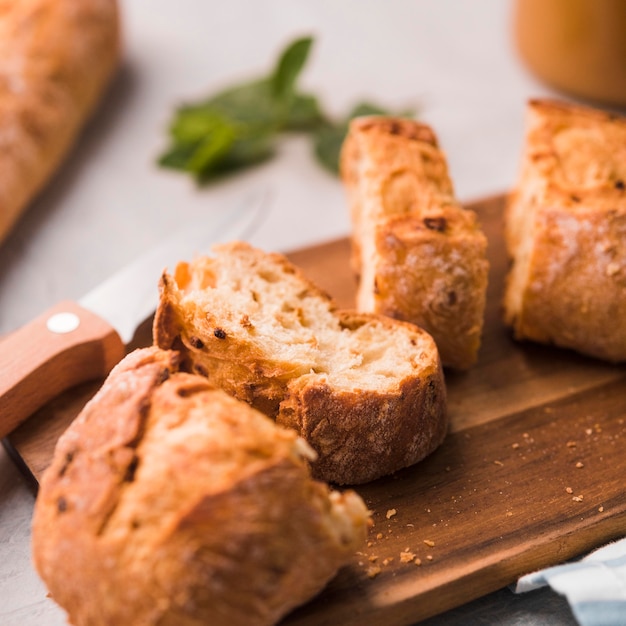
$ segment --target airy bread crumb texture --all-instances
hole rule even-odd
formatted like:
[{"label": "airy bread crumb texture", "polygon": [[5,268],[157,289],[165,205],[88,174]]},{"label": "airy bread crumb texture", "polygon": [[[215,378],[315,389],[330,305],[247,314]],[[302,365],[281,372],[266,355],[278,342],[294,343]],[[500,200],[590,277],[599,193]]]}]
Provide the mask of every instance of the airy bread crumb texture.
[{"label": "airy bread crumb texture", "polygon": [[178,371],[179,354],[149,347],[132,353],[115,368],[101,389],[60,439],[51,465],[44,475],[33,519],[33,553],[37,569],[74,626],[122,624],[243,625],[265,626],[276,623],[286,612],[315,595],[365,542],[370,513],[358,495],[352,491],[336,492],[311,478],[308,462],[312,451],[294,432],[277,426],[269,418],[211,385],[206,378]]},{"label": "airy bread crumb texture", "polygon": [[161,347],[181,350],[184,368],[204,376],[236,397],[246,401],[281,423],[297,430],[319,455],[313,466],[316,476],[341,484],[367,481],[416,462],[439,445],[446,431],[445,390],[437,348],[429,334],[413,325],[378,316],[337,309],[332,299],[309,281],[282,255],[263,252],[239,241],[215,247],[214,255],[179,264],[173,277],[165,273],[161,282],[161,298],[154,325],[155,342]]}]

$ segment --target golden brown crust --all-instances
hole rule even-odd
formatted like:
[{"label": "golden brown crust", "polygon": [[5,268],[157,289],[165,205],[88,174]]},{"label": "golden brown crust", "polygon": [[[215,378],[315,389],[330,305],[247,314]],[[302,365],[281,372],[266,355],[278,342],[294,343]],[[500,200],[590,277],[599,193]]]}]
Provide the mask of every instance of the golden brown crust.
[{"label": "golden brown crust", "polygon": [[120,28],[117,0],[0,0],[0,169],[3,173],[0,182],[0,241],[6,235],[21,213],[50,178],[70,148],[85,120],[95,107],[119,62],[120,50]]},{"label": "golden brown crust", "polygon": [[315,287],[287,259],[279,255],[266,254],[240,242],[217,247],[215,255],[182,266],[178,281],[165,273],[161,283],[161,296],[153,331],[155,343],[165,349],[174,348],[182,352],[182,368],[203,375],[233,396],[245,401],[283,425],[293,428],[319,453],[312,471],[317,478],[340,484],[358,484],[383,476],[421,460],[441,443],[447,429],[446,392],[438,351],[431,336],[417,326],[377,315],[337,310],[333,301]]},{"label": "golden brown crust", "polygon": [[467,369],[476,361],[482,332],[488,273],[486,254],[487,243],[474,213],[461,207],[455,199],[445,157],[431,128],[416,121],[381,117],[354,119],[342,150],[341,173],[347,190],[353,227],[352,248],[352,264],[359,278],[357,305],[360,310],[376,312],[413,322],[428,331],[436,341],[444,365],[459,369]]},{"label": "golden brown crust", "polygon": [[447,235],[435,232],[419,217],[411,215],[388,219],[376,232],[376,245],[380,261],[376,277],[377,309],[380,313],[416,323],[428,330],[435,339],[442,358],[448,366],[466,370],[475,362],[480,347],[487,275],[485,269],[485,248],[483,238],[467,237],[463,232],[454,235],[454,223],[472,218],[467,213],[443,210],[441,216],[450,231]]},{"label": "golden brown crust", "polygon": [[593,109],[545,100],[532,100],[528,106],[527,132],[520,178],[507,206],[505,217],[506,241],[513,263],[508,277],[504,303],[505,319],[517,339],[527,339],[573,349],[584,354],[611,361],[626,361],[626,119]]},{"label": "golden brown crust", "polygon": [[96,626],[112,624],[269,625],[319,591],[364,542],[368,517],[365,505],[353,491],[340,494],[311,479],[305,444],[291,431],[278,427],[253,409],[211,386],[207,379],[178,371],[178,354],[151,348],[132,352],[111,374],[102,388],[60,440],[50,469],[44,475],[33,519],[33,549],[35,564],[55,600],[65,609],[72,624]]},{"label": "golden brown crust", "polygon": [[[437,448],[445,437],[447,428],[446,407],[446,392],[439,362],[426,356],[419,375],[409,375],[401,378],[387,389],[359,389],[356,394],[353,389],[335,388],[324,376],[309,374],[291,380],[276,419],[279,424],[294,429],[315,449],[319,456],[313,468],[316,475],[347,484],[361,483],[373,480],[420,461]],[[375,324],[394,333],[397,322],[382,316],[375,318],[371,315],[341,310],[342,324],[355,327]],[[407,331],[418,336],[420,331],[407,324]]]}]

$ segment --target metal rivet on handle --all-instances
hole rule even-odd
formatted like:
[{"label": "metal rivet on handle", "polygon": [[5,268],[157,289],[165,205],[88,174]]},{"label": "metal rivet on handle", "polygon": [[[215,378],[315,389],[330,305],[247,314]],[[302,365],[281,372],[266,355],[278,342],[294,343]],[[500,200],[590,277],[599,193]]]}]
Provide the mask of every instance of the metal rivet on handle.
[{"label": "metal rivet on handle", "polygon": [[76,314],[69,312],[62,312],[53,315],[47,320],[46,325],[49,331],[58,334],[65,334],[74,331],[80,325],[80,319]]}]

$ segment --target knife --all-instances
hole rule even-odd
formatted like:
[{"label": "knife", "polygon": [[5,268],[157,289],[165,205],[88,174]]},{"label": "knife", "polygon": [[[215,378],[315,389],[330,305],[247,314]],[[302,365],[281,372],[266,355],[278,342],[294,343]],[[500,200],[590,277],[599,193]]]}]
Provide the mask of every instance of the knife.
[{"label": "knife", "polygon": [[123,358],[138,326],[154,312],[158,299],[158,281],[165,268],[171,268],[180,260],[207,250],[212,244],[249,236],[262,216],[267,194],[256,195],[232,209],[209,213],[199,222],[183,229],[109,278],[77,301],[62,301],[2,340],[0,347],[0,438],[5,437],[37,410],[66,389],[83,382],[105,377],[116,363]]}]

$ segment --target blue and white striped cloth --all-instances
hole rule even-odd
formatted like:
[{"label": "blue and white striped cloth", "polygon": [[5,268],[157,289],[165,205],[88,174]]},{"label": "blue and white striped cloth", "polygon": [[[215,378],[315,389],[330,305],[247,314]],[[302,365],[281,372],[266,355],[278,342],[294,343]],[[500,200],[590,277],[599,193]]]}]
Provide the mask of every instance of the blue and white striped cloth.
[{"label": "blue and white striped cloth", "polygon": [[556,592],[566,597],[574,615],[581,626],[626,626],[626,537],[596,550],[581,560],[548,568],[526,575],[519,579],[513,590],[517,593],[523,593],[549,585]]}]

